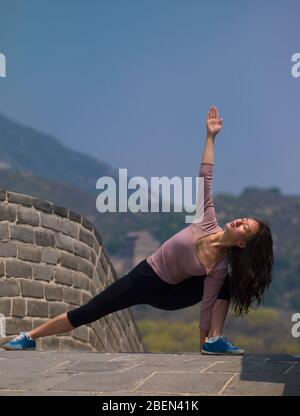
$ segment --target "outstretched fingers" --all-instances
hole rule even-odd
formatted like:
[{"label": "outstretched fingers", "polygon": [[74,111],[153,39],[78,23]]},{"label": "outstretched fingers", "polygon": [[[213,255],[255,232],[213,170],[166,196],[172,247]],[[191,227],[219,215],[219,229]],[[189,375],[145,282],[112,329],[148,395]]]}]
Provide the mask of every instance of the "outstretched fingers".
[{"label": "outstretched fingers", "polygon": [[213,104],[210,108],[209,112],[208,113],[208,119],[218,119],[218,113],[217,109]]}]

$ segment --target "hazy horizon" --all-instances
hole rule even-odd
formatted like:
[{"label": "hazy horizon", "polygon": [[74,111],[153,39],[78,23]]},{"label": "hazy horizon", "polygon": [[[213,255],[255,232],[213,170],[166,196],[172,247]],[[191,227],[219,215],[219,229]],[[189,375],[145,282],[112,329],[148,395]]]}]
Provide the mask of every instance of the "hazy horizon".
[{"label": "hazy horizon", "polygon": [[216,140],[213,193],[228,192],[238,195],[247,187],[279,187],[283,195],[298,195],[300,142],[298,136],[300,78],[293,78],[291,74],[291,56],[300,51],[299,38],[300,3],[292,0],[283,3],[275,0],[246,2],[232,0],[225,3],[220,0],[213,2],[167,0],[98,2],[70,1],[4,1],[0,4],[0,52],[5,54],[7,62],[7,78],[0,78],[0,112],[17,122],[53,136],[70,148],[92,155],[118,169],[127,167],[129,176],[181,176],[197,176],[205,140],[205,121],[210,104],[215,104],[224,120],[222,131]]}]

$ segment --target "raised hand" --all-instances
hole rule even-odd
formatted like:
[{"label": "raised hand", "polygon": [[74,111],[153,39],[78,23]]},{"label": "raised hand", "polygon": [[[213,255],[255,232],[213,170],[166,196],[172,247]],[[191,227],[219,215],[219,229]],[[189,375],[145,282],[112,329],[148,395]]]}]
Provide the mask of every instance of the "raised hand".
[{"label": "raised hand", "polygon": [[214,106],[213,105],[210,109],[210,111],[208,113],[208,117],[206,123],[207,134],[209,135],[213,135],[213,136],[217,135],[220,131],[222,127],[223,118],[218,119],[218,111],[216,107]]}]

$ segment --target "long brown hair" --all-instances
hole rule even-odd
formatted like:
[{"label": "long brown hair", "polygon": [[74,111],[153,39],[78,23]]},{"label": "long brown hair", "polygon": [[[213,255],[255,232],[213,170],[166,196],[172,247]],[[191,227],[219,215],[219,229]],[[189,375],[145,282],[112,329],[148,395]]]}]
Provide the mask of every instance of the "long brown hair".
[{"label": "long brown hair", "polygon": [[259,305],[263,299],[263,293],[269,286],[272,280],[273,254],[273,241],[269,222],[264,220],[253,217],[248,217],[257,221],[260,227],[259,231],[247,242],[247,246],[243,248],[236,246],[231,247],[229,251],[229,279],[230,301],[235,313],[239,315],[247,314],[251,308],[256,309],[252,304],[255,302]]}]

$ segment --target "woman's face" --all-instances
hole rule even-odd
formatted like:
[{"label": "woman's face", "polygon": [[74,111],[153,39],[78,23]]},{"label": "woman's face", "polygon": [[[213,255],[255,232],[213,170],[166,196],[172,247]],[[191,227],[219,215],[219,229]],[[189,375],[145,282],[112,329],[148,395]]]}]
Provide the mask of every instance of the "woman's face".
[{"label": "woman's face", "polygon": [[255,220],[251,218],[239,218],[227,223],[226,223],[225,227],[227,231],[232,236],[234,241],[241,247],[245,247],[248,240],[258,233],[260,227],[259,223]]}]

